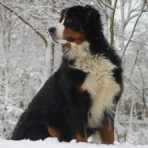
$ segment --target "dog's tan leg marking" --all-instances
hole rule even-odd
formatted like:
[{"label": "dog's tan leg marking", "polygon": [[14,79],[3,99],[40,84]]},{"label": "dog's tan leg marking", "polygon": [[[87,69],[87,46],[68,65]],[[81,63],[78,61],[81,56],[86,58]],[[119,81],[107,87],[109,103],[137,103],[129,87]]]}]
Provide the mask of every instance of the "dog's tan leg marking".
[{"label": "dog's tan leg marking", "polygon": [[114,142],[114,129],[113,124],[111,120],[112,119],[106,118],[105,118],[102,125],[102,129],[101,127],[100,130],[99,130],[102,143],[105,144],[113,144]]},{"label": "dog's tan leg marking", "polygon": [[58,130],[54,128],[48,127],[48,133],[49,137],[56,137],[60,140],[62,136],[61,132]]},{"label": "dog's tan leg marking", "polygon": [[87,137],[85,136],[81,136],[83,135],[79,132],[76,132],[75,137],[78,143],[79,142],[87,142]]}]

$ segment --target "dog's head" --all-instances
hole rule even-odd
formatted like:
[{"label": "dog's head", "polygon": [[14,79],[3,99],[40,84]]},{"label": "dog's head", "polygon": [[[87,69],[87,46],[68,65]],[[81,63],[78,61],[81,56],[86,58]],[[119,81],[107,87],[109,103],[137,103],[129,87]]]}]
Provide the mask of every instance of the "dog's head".
[{"label": "dog's head", "polygon": [[56,27],[53,27],[49,28],[49,32],[53,40],[57,42],[62,41],[72,43],[79,45],[83,44],[83,42],[88,41],[86,42],[91,42],[92,40],[96,40],[98,37],[99,32],[102,32],[100,16],[97,10],[92,7],[87,5],[88,6],[75,6],[68,8],[64,9],[61,13],[61,17]]}]

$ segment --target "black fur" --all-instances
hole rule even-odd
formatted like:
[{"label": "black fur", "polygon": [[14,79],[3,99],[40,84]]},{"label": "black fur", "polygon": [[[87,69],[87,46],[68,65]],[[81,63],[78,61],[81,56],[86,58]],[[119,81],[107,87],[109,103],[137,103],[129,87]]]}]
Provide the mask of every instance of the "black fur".
[{"label": "black fur", "polygon": [[66,141],[70,140],[76,129],[83,130],[83,127],[86,122],[87,124],[87,119],[86,112],[88,112],[88,110],[90,103],[89,98],[89,94],[86,92],[81,93],[79,90],[79,87],[84,80],[86,74],[82,71],[69,68],[66,63],[63,62],[63,64],[57,72],[52,76],[47,81],[43,87],[34,98],[28,108],[23,114],[20,119],[13,133],[12,139],[16,140],[23,139],[28,139],[28,138],[33,140],[42,139],[43,139],[49,136],[48,135],[47,131],[48,127],[53,127],[60,130],[63,134],[63,136],[62,140],[66,140]]},{"label": "black fur", "polygon": [[[16,140],[23,139],[30,139],[35,140],[40,139],[44,139],[49,136],[47,131],[48,127],[53,127],[59,130],[63,135],[62,140],[68,141],[72,139],[76,131],[81,131],[79,132],[84,133],[84,129],[87,128],[88,112],[91,105],[91,101],[89,92],[85,91],[81,91],[80,87],[87,77],[87,73],[77,69],[71,68],[73,61],[69,61],[69,59],[63,58],[63,61],[59,69],[49,78],[45,84],[34,98],[26,110],[21,117],[13,133],[12,139]],[[86,34],[87,41],[90,43],[90,48],[91,54],[103,55],[113,63],[117,67],[113,71],[113,75],[116,82],[122,87],[122,72],[121,63],[120,59],[112,48],[110,47],[103,34],[101,21],[99,13],[95,9],[90,6],[84,6],[86,7],[79,6],[75,6],[70,8],[66,9],[62,12],[62,16],[67,18],[64,23],[65,27],[69,27],[74,30],[82,32]],[[120,94],[114,97],[117,100],[119,100]]]}]

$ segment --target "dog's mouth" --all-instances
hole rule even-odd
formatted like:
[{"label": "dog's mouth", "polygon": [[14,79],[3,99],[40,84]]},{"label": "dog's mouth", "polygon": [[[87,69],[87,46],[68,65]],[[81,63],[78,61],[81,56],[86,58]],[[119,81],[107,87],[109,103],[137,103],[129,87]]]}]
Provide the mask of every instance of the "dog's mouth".
[{"label": "dog's mouth", "polygon": [[66,42],[68,43],[62,44],[63,50],[64,55],[66,55],[69,51],[71,48],[71,43],[70,42]]},{"label": "dog's mouth", "polygon": [[71,46],[70,42],[69,42],[65,40],[60,40],[55,37],[52,37],[52,40],[57,44],[61,44],[62,46],[62,50],[64,55],[66,55],[69,51],[71,47]]}]

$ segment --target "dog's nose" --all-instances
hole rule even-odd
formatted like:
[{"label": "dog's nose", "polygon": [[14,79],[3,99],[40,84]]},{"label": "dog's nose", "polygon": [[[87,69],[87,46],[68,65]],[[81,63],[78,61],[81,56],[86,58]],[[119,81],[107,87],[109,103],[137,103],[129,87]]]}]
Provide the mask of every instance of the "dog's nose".
[{"label": "dog's nose", "polygon": [[56,30],[56,28],[54,27],[52,27],[48,29],[48,31],[50,34],[54,34]]}]

